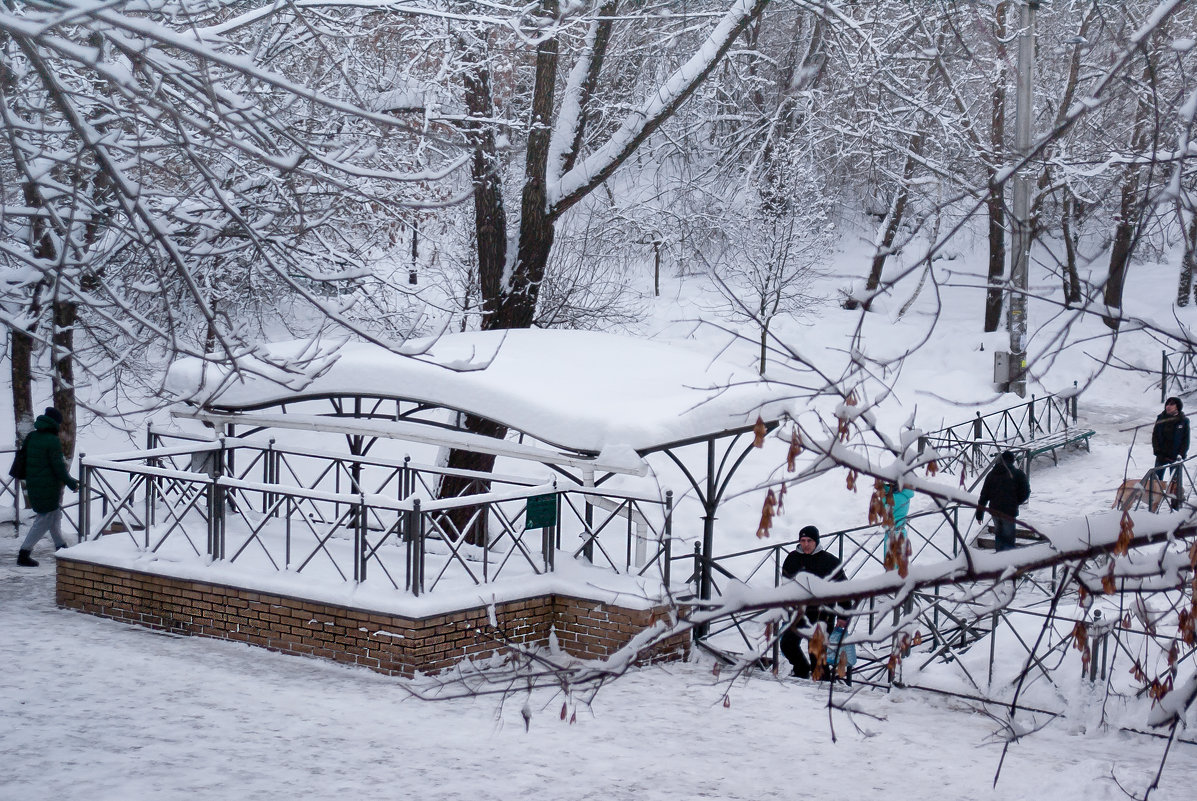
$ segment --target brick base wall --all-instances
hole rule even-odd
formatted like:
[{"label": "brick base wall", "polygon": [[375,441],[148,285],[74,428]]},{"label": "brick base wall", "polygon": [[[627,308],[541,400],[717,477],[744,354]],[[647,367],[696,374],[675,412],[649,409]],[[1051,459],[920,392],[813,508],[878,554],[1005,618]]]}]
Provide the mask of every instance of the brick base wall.
[{"label": "brick base wall", "polygon": [[[64,558],[57,561],[56,602],[63,607],[165,631],[248,643],[279,652],[324,658],[360,665],[385,674],[411,676],[415,671],[436,672],[466,658],[504,651],[503,641],[525,644],[546,643],[552,627],[562,650],[579,658],[600,658],[611,654],[637,633],[668,614],[665,607],[646,610],[626,608],[571,596],[553,595],[495,604],[496,628],[491,626],[486,606],[423,618],[413,618],[333,605],[315,601],[140,572]],[[640,661],[653,661],[682,658],[689,652],[689,634],[672,637]]]}]

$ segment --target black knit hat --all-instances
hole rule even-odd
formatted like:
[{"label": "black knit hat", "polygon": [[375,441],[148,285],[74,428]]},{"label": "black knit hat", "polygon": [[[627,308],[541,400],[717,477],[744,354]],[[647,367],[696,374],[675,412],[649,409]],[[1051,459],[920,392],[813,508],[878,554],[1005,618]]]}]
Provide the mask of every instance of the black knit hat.
[{"label": "black knit hat", "polygon": [[1170,397],[1166,400],[1165,405],[1172,404],[1176,406],[1178,411],[1183,410],[1183,404],[1180,398],[1176,397]]},{"label": "black knit hat", "polygon": [[55,407],[46,407],[43,414],[47,417],[53,420],[56,424],[61,425],[63,421],[63,416]]},{"label": "black knit hat", "polygon": [[820,537],[819,530],[814,525],[808,525],[799,530],[799,538],[809,537],[815,541],[816,545],[819,543]]}]

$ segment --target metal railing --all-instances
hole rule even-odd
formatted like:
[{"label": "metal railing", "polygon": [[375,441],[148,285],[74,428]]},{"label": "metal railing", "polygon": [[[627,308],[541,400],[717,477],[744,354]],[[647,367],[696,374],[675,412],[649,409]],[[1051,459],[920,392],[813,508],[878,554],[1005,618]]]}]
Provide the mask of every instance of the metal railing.
[{"label": "metal railing", "polygon": [[1160,401],[1162,405],[1170,395],[1179,395],[1191,390],[1197,385],[1197,353],[1188,350],[1172,352],[1163,351],[1160,378]]},{"label": "metal railing", "polygon": [[954,473],[961,470],[967,474],[976,475],[1000,453],[1013,447],[1034,447],[1034,440],[1066,433],[1075,427],[1077,420],[1077,396],[1054,394],[1039,398],[1035,397],[1024,403],[984,415],[977,413],[974,419],[949,426],[920,436],[918,442],[919,454],[932,447],[938,454],[937,466],[940,472]]},{"label": "metal railing", "polygon": [[[538,575],[553,571],[561,555],[587,558],[593,565],[619,573],[663,572],[667,583],[672,529],[672,493],[660,498],[636,493],[418,465],[408,458],[393,460],[347,456],[234,440],[186,443],[98,459],[81,457],[80,495],[81,539],[115,536],[128,540],[136,550],[177,558],[196,557],[268,571],[289,572],[337,582],[381,582],[381,586],[418,595],[451,584],[477,585],[491,582],[503,575]],[[436,500],[439,478],[451,474],[490,482],[490,492]],[[554,510],[554,519],[527,527],[529,499]]]},{"label": "metal railing", "polygon": [[[797,547],[797,541],[788,541],[722,555],[711,560],[712,598],[721,597],[728,582],[774,586],[780,586],[782,579],[781,569],[786,555]],[[956,534],[962,522],[967,526],[972,514],[972,508],[952,506],[942,511],[934,510],[911,515],[906,519],[904,530],[911,548],[911,562],[926,554],[948,559],[959,554],[960,539]],[[823,534],[820,539],[827,551],[838,555],[845,577],[851,579],[870,569],[884,570],[884,531],[873,524]],[[734,652],[753,649],[771,623],[775,623],[776,613],[767,611],[732,615],[709,627],[698,641],[712,651]],[[881,629],[887,620],[898,618],[899,609],[871,598],[866,608],[853,610],[853,629],[867,631],[870,636]],[[703,560],[700,548],[696,547],[693,554],[672,556],[672,561],[680,564],[674,570],[689,568],[689,576],[686,580],[697,596],[696,576],[702,576]],[[777,644],[774,642],[772,660],[777,661]]]}]

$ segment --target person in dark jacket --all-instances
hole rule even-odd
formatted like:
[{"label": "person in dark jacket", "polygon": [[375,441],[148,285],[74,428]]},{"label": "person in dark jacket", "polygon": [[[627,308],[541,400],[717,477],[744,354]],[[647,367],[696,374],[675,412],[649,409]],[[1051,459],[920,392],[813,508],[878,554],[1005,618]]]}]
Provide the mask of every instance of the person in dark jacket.
[{"label": "person in dark jacket", "polygon": [[980,523],[987,508],[995,527],[995,551],[1004,551],[1015,547],[1015,529],[1019,506],[1028,500],[1030,493],[1029,482],[1025,473],[1014,466],[1016,456],[1010,451],[1004,451],[985,479],[976,512],[976,520]]},{"label": "person in dark jacket", "polygon": [[[1186,459],[1189,446],[1189,421],[1182,411],[1183,405],[1179,397],[1171,397],[1166,400],[1164,411],[1158,415],[1152,431],[1152,445],[1155,458],[1156,478],[1162,481],[1166,471],[1166,466]],[[1181,467],[1177,465],[1172,468],[1172,480],[1176,486],[1169,489],[1173,495],[1171,508],[1178,509],[1182,491],[1181,482]]]},{"label": "person in dark jacket", "polygon": [[26,489],[35,517],[20,548],[17,565],[35,567],[39,563],[31,558],[32,547],[49,531],[56,549],[67,547],[61,532],[61,498],[64,485],[75,491],[79,488],[76,480],[70,476],[64,458],[59,432],[62,416],[55,408],[50,407],[35,420],[34,429],[26,438],[23,445],[26,455]]},{"label": "person in dark jacket", "polygon": [[[782,577],[793,580],[799,573],[807,573],[834,581],[845,581],[839,558],[826,551],[818,550],[820,535],[816,526],[808,525],[799,530],[799,547],[787,556],[782,565]],[[836,627],[846,627],[848,620],[831,611],[822,610],[817,606],[808,606],[803,619],[796,620],[782,635],[779,648],[793,667],[792,675],[801,678],[810,678],[812,666],[802,646],[801,637],[796,629],[801,625],[812,626],[822,621],[829,633]]]}]

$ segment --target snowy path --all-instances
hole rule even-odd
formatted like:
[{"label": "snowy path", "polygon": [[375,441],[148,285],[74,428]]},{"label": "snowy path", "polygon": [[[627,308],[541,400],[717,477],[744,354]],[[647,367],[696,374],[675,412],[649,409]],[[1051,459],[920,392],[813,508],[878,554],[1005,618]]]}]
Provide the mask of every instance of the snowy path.
[{"label": "snowy path", "polygon": [[[942,801],[982,798],[1099,801],[1125,798],[1110,777],[1138,789],[1149,781],[1164,745],[1159,739],[1116,732],[1078,733],[1061,721],[1010,751],[997,790],[990,789],[1001,748],[989,742],[993,722],[955,702],[922,694],[864,692],[853,701],[868,715],[835,715],[836,742],[832,742],[819,687],[759,677],[731,688],[731,707],[725,709],[708,664],[639,670],[601,693],[591,712],[580,707],[576,726],[559,721],[560,697],[534,698],[531,730],[525,734],[517,697],[501,708],[495,697],[430,703],[410,699],[400,681],[315,660],[283,656],[236,644],[168,636],[54,608],[52,556],[37,570],[18,570],[12,563],[17,541],[6,534],[0,538],[0,706],[1,800],[332,798],[338,796],[438,799],[529,798],[655,801],[659,799],[932,798]],[[1197,780],[1197,746],[1176,745],[1158,799],[1186,799]]]}]

